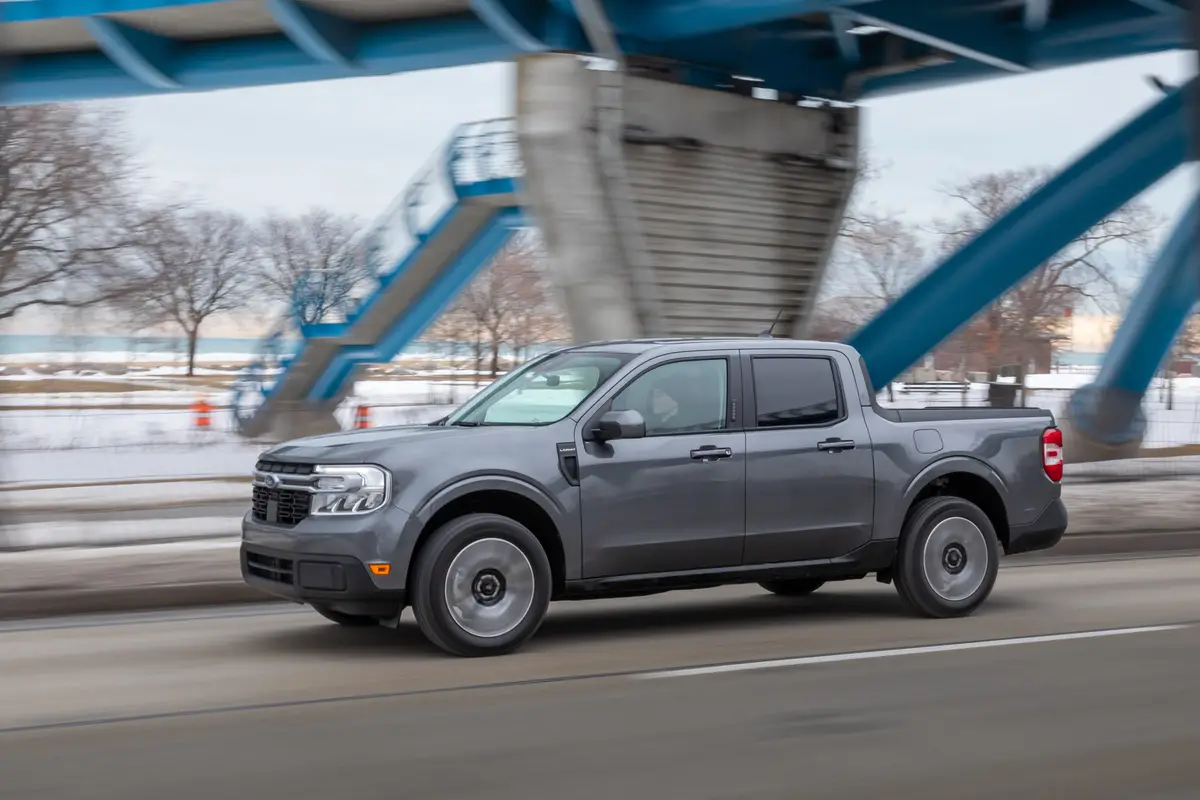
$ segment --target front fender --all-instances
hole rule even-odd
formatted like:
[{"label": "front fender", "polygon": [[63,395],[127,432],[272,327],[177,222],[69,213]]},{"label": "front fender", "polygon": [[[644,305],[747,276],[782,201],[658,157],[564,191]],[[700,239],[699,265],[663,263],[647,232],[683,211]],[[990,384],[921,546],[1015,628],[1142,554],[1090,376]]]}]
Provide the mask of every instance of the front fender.
[{"label": "front fender", "polygon": [[560,519],[565,513],[564,509],[549,493],[530,482],[513,476],[500,474],[486,474],[463,478],[439,489],[417,506],[413,515],[423,526],[447,505],[462,497],[472,493],[483,491],[505,491],[520,495],[537,503],[561,529]]},{"label": "front fender", "polygon": [[567,579],[572,579],[578,572],[580,539],[577,507],[574,516],[549,492],[528,481],[512,476],[500,474],[484,474],[463,478],[438,489],[418,504],[402,537],[397,545],[395,563],[409,567],[421,533],[437,513],[455,501],[474,493],[485,491],[502,491],[517,495],[533,502],[550,518],[558,532],[564,550]]}]

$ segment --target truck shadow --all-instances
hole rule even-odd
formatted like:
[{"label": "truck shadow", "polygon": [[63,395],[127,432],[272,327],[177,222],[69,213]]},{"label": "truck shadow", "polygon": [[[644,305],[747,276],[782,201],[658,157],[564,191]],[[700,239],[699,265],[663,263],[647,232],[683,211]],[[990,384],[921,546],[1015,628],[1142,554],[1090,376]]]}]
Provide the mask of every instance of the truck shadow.
[{"label": "truck shadow", "polygon": [[[669,595],[611,601],[557,602],[527,649],[543,651],[554,645],[590,640],[656,637],[753,628],[778,627],[848,621],[916,619],[893,593],[838,591],[801,598],[785,598],[768,595],[734,598],[690,599],[682,592],[673,595],[681,600],[663,602]],[[259,639],[259,644],[276,652],[317,653],[328,652],[393,655],[398,648],[413,656],[445,657],[424,639],[408,609],[396,630],[342,628],[322,621],[313,613],[314,626],[279,631]],[[1027,608],[1028,602],[1018,595],[996,594],[975,615],[982,616]]]}]

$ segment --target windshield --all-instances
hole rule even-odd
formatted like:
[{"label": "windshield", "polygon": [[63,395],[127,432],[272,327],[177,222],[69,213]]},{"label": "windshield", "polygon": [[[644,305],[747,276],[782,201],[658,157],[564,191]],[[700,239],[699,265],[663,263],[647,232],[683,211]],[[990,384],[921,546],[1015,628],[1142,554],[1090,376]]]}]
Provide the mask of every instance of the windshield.
[{"label": "windshield", "polygon": [[559,421],[568,415],[633,357],[629,354],[568,351],[534,361],[498,380],[445,420],[447,425],[543,425]]}]

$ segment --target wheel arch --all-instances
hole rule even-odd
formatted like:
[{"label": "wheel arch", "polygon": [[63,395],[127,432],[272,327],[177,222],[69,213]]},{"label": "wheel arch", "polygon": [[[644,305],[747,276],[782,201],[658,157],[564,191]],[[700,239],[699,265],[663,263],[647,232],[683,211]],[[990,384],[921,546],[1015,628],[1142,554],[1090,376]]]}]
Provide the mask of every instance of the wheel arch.
[{"label": "wheel arch", "polygon": [[557,597],[562,593],[566,579],[566,557],[560,521],[562,512],[552,499],[532,484],[506,476],[482,476],[465,480],[443,489],[429,499],[413,517],[421,528],[403,557],[408,570],[407,585],[411,585],[418,554],[433,533],[449,521],[473,513],[489,513],[509,518],[528,528],[542,546],[550,563],[553,582],[552,596]]},{"label": "wheel arch", "polygon": [[1002,546],[1007,549],[1009,542],[1009,515],[1004,499],[1007,490],[1003,479],[988,465],[980,460],[968,457],[949,457],[933,463],[920,472],[907,487],[902,505],[905,510],[901,530],[903,531],[917,506],[927,498],[941,496],[959,497],[978,506],[989,519]]}]

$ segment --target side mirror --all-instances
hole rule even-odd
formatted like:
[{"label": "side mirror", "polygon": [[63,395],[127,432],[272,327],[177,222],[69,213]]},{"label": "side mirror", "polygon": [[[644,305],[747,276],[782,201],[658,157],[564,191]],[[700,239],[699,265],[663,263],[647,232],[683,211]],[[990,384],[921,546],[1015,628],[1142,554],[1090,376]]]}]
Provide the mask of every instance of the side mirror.
[{"label": "side mirror", "polygon": [[644,438],[646,434],[645,420],[637,410],[624,410],[622,411],[608,411],[601,416],[592,432],[592,437],[597,441],[603,442],[620,439],[633,439]]}]

